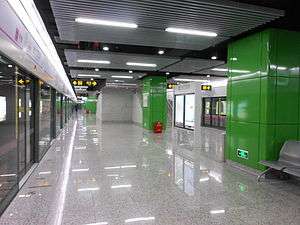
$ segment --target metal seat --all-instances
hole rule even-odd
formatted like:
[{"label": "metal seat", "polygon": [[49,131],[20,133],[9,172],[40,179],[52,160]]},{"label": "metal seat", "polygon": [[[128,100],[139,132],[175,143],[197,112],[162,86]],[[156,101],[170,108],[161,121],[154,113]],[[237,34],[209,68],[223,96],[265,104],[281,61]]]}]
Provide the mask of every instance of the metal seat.
[{"label": "metal seat", "polygon": [[270,161],[264,160],[260,161],[261,164],[265,166],[270,167],[268,169],[258,176],[258,181],[259,181],[261,177],[272,170],[272,169],[282,171],[289,174],[296,176],[300,176],[300,141],[286,141],[282,147],[280,153],[280,155],[278,161]]},{"label": "metal seat", "polygon": [[297,177],[300,177],[300,167],[296,167],[292,168],[293,167],[290,167],[283,169],[283,172],[290,174]]}]

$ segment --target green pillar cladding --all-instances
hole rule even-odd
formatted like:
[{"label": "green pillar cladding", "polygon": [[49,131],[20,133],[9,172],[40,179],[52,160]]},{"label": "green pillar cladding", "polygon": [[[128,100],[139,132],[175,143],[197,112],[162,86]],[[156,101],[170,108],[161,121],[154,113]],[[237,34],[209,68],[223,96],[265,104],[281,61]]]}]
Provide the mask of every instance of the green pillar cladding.
[{"label": "green pillar cladding", "polygon": [[[227,135],[226,158],[253,168],[262,170],[266,168],[259,164],[259,160],[278,160],[280,150],[285,140],[300,140],[300,76],[299,72],[300,62],[300,33],[286,31],[273,29],[269,29],[264,31],[239,40],[229,45],[228,57],[229,77],[227,99],[228,108],[227,127]],[[238,152],[241,153],[238,157]]]},{"label": "green pillar cladding", "polygon": [[97,110],[97,97],[95,96],[88,96],[88,97],[84,104],[84,109],[89,111],[90,113],[95,114]]},{"label": "green pillar cladding", "polygon": [[148,76],[144,78],[143,79],[143,127],[150,130],[153,129],[153,126],[155,122],[159,121],[163,123],[165,129],[166,125],[167,119],[167,101],[166,90],[167,84],[166,77],[164,76]]}]

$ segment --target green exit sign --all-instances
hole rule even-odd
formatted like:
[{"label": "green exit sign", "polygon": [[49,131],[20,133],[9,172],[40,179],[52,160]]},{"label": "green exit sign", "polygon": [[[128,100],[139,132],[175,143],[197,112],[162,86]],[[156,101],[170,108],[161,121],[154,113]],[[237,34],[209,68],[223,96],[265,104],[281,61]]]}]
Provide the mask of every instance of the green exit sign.
[{"label": "green exit sign", "polygon": [[248,159],[249,153],[248,155],[248,151],[241,149],[237,149],[237,156],[244,159]]}]

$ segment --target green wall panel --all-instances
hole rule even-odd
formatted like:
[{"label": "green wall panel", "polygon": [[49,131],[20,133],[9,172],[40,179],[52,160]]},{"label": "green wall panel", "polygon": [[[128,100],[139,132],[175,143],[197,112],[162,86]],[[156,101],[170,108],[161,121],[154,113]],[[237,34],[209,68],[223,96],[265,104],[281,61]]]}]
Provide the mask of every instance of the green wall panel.
[{"label": "green wall panel", "polygon": [[[257,166],[258,155],[259,143],[259,124],[255,123],[253,123],[237,122],[233,121],[231,124],[231,154],[230,152],[231,159],[235,161],[243,164],[248,166],[256,168]],[[237,155],[237,149],[240,149],[248,151],[249,157],[248,159],[239,158]]]},{"label": "green wall panel", "polygon": [[[300,138],[300,33],[286,31],[282,30],[269,29],[247,37],[230,44],[228,51],[228,56],[229,78],[227,95],[228,95],[227,109],[228,113],[227,124],[227,143],[225,153],[226,158],[256,169],[265,169],[258,162],[263,159],[272,160],[278,159],[279,153],[283,143],[287,140],[295,140]],[[236,155],[237,148],[245,148],[249,153],[249,159],[241,159]]]},{"label": "green wall panel", "polygon": [[231,107],[232,111],[231,118],[233,121],[250,122],[259,122],[259,108],[257,107],[260,101],[260,78],[255,78],[253,79],[248,79],[232,81],[232,87],[231,94]]},{"label": "green wall panel", "polygon": [[276,124],[298,124],[299,122],[299,78],[295,78],[277,77],[276,98],[276,106],[275,110],[276,114]]}]

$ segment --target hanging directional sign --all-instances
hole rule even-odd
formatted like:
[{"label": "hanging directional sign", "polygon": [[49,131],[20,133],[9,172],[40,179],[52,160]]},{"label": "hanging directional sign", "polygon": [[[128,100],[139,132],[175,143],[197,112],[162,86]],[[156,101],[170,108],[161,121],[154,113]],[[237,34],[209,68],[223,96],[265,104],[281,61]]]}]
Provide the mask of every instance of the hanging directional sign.
[{"label": "hanging directional sign", "polygon": [[23,85],[25,84],[25,80],[23,79],[19,79],[18,82],[18,84]]},{"label": "hanging directional sign", "polygon": [[212,86],[210,85],[201,85],[201,90],[206,91],[211,91],[212,90]]},{"label": "hanging directional sign", "polygon": [[74,86],[83,86],[94,87],[98,85],[98,82],[94,80],[73,80],[72,83]]},{"label": "hanging directional sign", "polygon": [[176,84],[172,84],[170,83],[168,84],[167,85],[167,89],[174,89],[176,86]]},{"label": "hanging directional sign", "polygon": [[26,85],[30,84],[30,80],[29,79],[25,79],[21,78],[17,80],[17,83],[20,85]]}]

